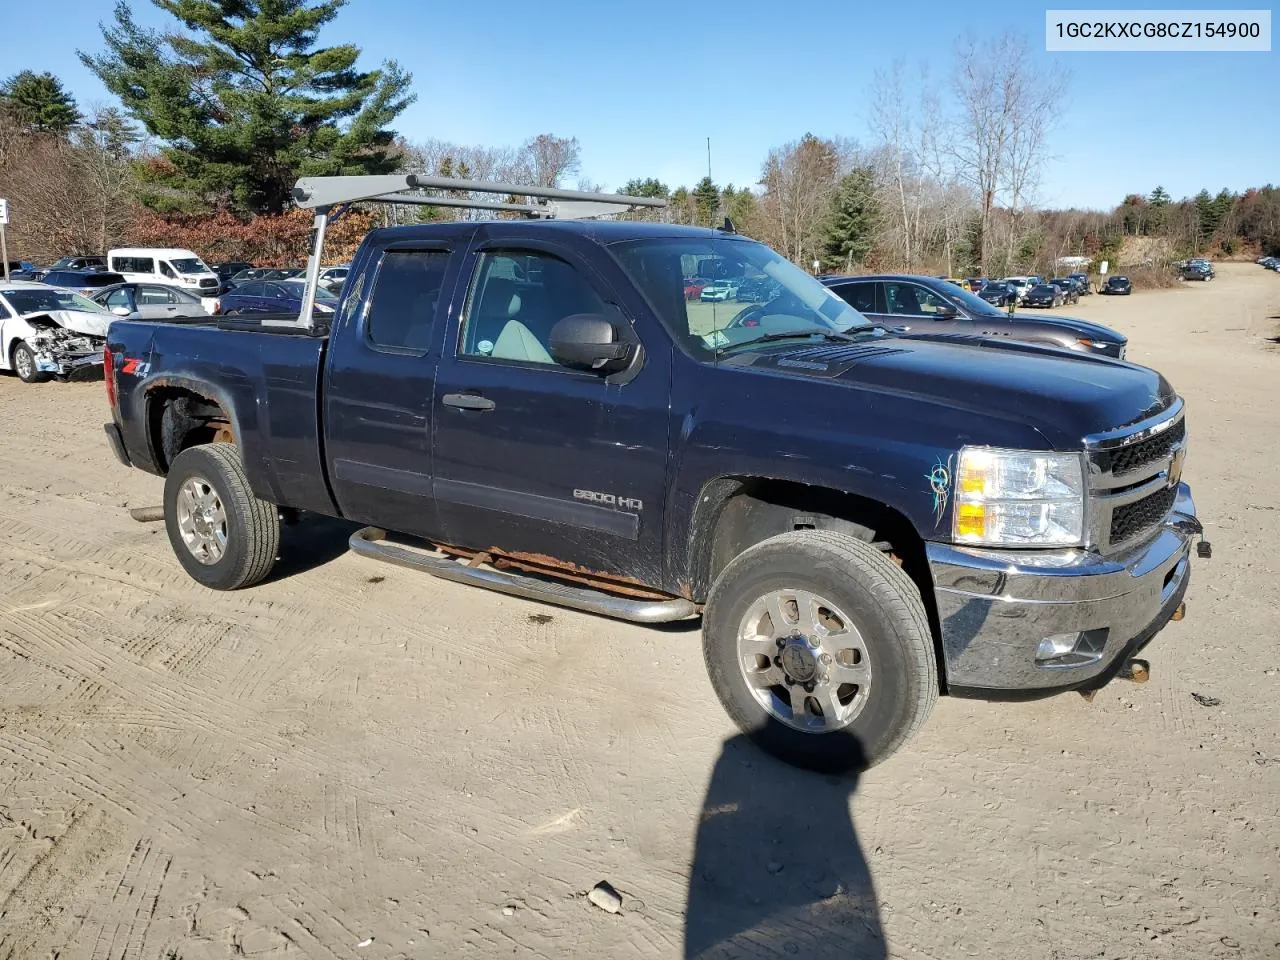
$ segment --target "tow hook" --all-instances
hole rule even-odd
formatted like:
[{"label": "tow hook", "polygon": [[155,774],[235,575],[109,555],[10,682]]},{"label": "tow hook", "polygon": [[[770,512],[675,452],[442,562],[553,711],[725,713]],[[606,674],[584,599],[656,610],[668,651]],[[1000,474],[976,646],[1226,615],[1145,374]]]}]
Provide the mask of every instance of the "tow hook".
[{"label": "tow hook", "polygon": [[1196,517],[1178,514],[1176,519],[1170,525],[1175,528],[1181,530],[1189,536],[1195,536],[1199,538],[1196,547],[1197,557],[1204,559],[1212,558],[1212,546],[1210,542],[1204,539],[1204,531],[1202,522]]},{"label": "tow hook", "polygon": [[1116,675],[1116,679],[1122,679],[1141,684],[1147,682],[1150,678],[1150,665],[1148,661],[1136,658],[1127,660]]}]

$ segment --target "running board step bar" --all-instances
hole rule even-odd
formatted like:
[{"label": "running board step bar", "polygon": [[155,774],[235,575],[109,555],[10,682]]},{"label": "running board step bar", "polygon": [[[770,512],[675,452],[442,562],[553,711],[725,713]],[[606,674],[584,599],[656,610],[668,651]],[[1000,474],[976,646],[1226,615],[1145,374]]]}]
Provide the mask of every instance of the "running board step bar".
[{"label": "running board step bar", "polygon": [[442,553],[430,554],[387,541],[387,531],[374,527],[365,527],[350,536],[349,547],[358,555],[427,573],[446,580],[476,586],[509,595],[632,622],[652,624],[682,620],[697,615],[698,607],[682,597],[660,600],[627,598],[582,586],[547,581],[537,577],[466,564]]}]

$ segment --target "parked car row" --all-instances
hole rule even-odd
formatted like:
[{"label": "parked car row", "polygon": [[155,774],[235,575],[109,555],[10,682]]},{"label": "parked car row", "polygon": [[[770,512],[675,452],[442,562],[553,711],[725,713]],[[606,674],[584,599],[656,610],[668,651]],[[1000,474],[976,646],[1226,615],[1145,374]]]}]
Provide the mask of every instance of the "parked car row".
[{"label": "parked car row", "polygon": [[[48,268],[40,268],[27,261],[11,261],[9,274],[13,280],[42,282],[75,290],[87,296],[101,288],[125,282],[162,284],[196,294],[204,299],[207,312],[216,312],[215,298],[250,280],[280,280],[303,276],[305,268],[258,268],[249,262],[235,261],[208,265],[192,251],[179,248],[123,248],[111,250],[106,256],[70,256],[61,258]],[[322,268],[320,285],[333,292],[339,290],[349,270],[349,263]]]},{"label": "parked car row", "polygon": [[1046,280],[1038,275],[1008,277],[996,280],[984,278],[967,278],[963,283],[968,289],[993,306],[1007,308],[1010,304],[1019,305],[1052,307],[1077,303],[1080,297],[1092,293],[1087,274],[1073,273],[1065,276]]},{"label": "parked car row", "polygon": [[1180,280],[1191,280],[1208,281],[1213,279],[1216,275],[1211,262],[1203,258],[1192,258],[1180,265],[1179,276]]},{"label": "parked car row", "polygon": [[1257,263],[1267,269],[1280,272],[1280,257],[1273,256],[1269,256],[1258,259]]}]

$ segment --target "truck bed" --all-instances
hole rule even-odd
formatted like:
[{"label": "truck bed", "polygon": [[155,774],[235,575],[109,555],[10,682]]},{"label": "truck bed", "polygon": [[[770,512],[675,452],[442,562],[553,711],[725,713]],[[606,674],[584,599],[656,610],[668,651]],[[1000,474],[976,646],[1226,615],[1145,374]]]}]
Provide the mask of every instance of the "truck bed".
[{"label": "truck bed", "polygon": [[165,449],[162,425],[156,421],[156,399],[189,389],[207,396],[215,384],[218,402],[226,413],[254,493],[267,501],[327,513],[337,512],[325,482],[318,392],[328,336],[279,322],[297,317],[228,318],[206,317],[173,322],[117,321],[108,330],[108,348],[113,352],[122,437],[138,468],[162,475],[175,451]]}]

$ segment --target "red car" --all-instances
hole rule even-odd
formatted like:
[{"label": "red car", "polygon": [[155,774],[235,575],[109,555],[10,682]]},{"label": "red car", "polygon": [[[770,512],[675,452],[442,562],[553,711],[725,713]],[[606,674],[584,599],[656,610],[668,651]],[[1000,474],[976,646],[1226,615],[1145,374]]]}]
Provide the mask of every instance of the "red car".
[{"label": "red car", "polygon": [[692,278],[685,281],[684,294],[686,301],[698,301],[704,288],[710,281],[699,278]]}]

